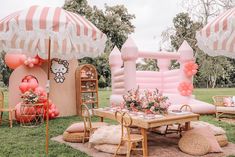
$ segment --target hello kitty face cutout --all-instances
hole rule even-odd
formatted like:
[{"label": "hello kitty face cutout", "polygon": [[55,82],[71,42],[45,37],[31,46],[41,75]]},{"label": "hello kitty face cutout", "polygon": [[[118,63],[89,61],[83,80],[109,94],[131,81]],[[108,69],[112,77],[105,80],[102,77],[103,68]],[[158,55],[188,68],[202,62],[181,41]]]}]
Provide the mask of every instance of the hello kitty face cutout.
[{"label": "hello kitty face cutout", "polygon": [[64,75],[67,73],[68,73],[69,68],[69,64],[68,61],[59,59],[53,59],[51,63],[51,71],[54,75],[55,73],[54,81],[55,79],[56,83],[63,83],[65,79]]}]

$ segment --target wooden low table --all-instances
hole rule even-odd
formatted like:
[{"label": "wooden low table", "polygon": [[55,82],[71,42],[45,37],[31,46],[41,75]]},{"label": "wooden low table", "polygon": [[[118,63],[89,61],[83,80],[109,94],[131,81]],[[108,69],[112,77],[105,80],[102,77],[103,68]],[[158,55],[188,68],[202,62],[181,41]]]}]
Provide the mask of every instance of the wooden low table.
[{"label": "wooden low table", "polygon": [[[185,127],[187,131],[190,127],[190,121],[195,121],[199,120],[200,115],[199,114],[189,113],[188,114],[176,115],[164,115],[164,117],[151,119],[146,119],[134,116],[132,116],[132,124],[135,126],[139,127],[141,130],[141,134],[143,135],[144,139],[144,146],[142,147],[145,147],[143,156],[148,156],[147,136],[147,130],[153,128],[161,126],[163,126],[178,123],[185,123]],[[115,120],[115,112],[103,110],[101,109],[94,109],[94,115],[97,116],[101,117],[101,119],[106,118],[110,119]]]}]

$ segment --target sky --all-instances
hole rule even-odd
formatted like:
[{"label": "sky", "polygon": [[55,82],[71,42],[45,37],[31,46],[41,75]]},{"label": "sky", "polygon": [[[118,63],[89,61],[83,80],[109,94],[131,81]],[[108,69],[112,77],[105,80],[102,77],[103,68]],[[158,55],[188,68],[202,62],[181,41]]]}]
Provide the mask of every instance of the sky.
[{"label": "sky", "polygon": [[[95,5],[99,8],[104,8],[105,3],[110,6],[121,4],[125,5],[125,6],[131,14],[135,14],[136,18],[132,21],[135,27],[135,32],[130,35],[134,40],[136,44],[140,50],[146,50],[153,51],[159,49],[159,42],[161,38],[161,32],[168,28],[168,27],[172,26],[172,21],[174,16],[178,13],[182,11],[182,9],[180,6],[180,0],[88,0],[89,5]],[[0,19],[15,11],[24,9],[32,5],[40,5],[45,6],[60,7],[64,5],[64,0],[0,0]]]}]

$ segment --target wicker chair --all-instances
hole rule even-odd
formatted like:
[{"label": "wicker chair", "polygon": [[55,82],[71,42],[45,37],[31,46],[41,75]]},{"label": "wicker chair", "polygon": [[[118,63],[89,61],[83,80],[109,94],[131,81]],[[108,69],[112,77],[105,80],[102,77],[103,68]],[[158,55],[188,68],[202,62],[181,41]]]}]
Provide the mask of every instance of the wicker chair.
[{"label": "wicker chair", "polygon": [[216,118],[219,119],[220,119],[221,116],[225,114],[235,115],[235,107],[228,107],[224,106],[224,98],[233,97],[230,95],[216,95],[218,96],[214,96],[212,97],[214,105],[215,105],[216,109]]},{"label": "wicker chair", "polygon": [[9,108],[11,107],[7,108],[4,108],[4,95],[3,91],[0,91],[0,126],[3,120],[2,117],[3,117],[3,113],[6,112],[8,112],[9,118],[7,121],[9,121],[9,124],[12,129],[13,121],[13,115],[15,112],[16,111],[15,108]]},{"label": "wicker chair", "polygon": [[[142,150],[144,153],[144,150],[147,148],[144,148],[144,137],[142,135],[138,134],[133,134],[132,135],[130,126],[132,125],[132,120],[131,116],[127,113],[126,112],[122,113],[118,111],[116,111],[115,116],[116,120],[121,124],[121,141],[117,148],[116,152],[115,152],[114,156],[116,156],[121,145],[125,143],[127,143],[127,155],[125,156],[130,157],[131,155],[131,150]],[[137,143],[140,142],[142,143],[142,148],[136,148],[136,143]]]},{"label": "wicker chair", "polygon": [[82,106],[82,115],[84,122],[84,130],[83,143],[85,143],[85,140],[90,138],[91,134],[93,134],[94,131],[99,128],[103,126],[107,126],[108,124],[104,122],[93,122],[91,121],[91,117],[93,114],[93,110],[88,108],[88,106],[84,104]]},{"label": "wicker chair", "polygon": [[[169,125],[166,126],[165,134],[163,135],[167,136],[165,135],[171,133],[176,133],[180,135],[181,138],[181,134],[183,130],[184,132],[185,128],[184,124],[178,123],[177,126],[177,128],[171,128],[171,126]],[[180,107],[180,111],[187,111],[192,112],[192,110],[191,106],[190,106],[186,104],[185,104]]]}]

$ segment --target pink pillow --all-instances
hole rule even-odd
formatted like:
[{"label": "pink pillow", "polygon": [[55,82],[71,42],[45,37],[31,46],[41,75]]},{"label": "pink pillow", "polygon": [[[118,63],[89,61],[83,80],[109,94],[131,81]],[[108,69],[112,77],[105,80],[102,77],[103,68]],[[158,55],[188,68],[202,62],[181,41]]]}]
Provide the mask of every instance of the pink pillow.
[{"label": "pink pillow", "polygon": [[199,134],[203,136],[204,136],[205,139],[209,142],[210,146],[209,152],[222,152],[222,150],[214,135],[213,131],[208,127],[203,127],[199,128],[196,128],[188,131],[184,134]]},{"label": "pink pillow", "polygon": [[224,106],[229,107],[235,106],[234,105],[234,104],[231,97],[225,97],[223,100],[223,102]]},{"label": "pink pillow", "polygon": [[83,132],[84,130],[84,123],[82,122],[78,122],[80,123],[75,123],[69,126],[66,130],[67,132],[72,133]]}]

